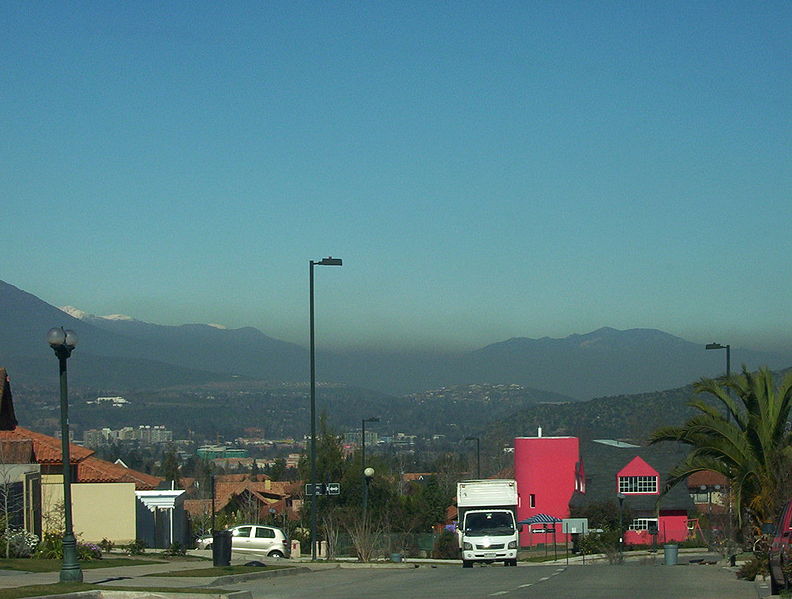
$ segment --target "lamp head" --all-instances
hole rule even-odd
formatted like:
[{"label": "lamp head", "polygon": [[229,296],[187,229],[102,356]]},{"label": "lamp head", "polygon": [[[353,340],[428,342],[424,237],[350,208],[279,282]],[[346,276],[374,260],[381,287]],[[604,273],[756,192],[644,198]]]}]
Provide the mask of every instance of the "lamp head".
[{"label": "lamp head", "polygon": [[53,349],[57,348],[64,347],[70,350],[75,348],[78,341],[76,333],[72,330],[66,330],[61,327],[55,327],[50,329],[47,335],[47,340],[49,344]]},{"label": "lamp head", "polygon": [[328,266],[342,266],[342,259],[338,258],[335,258],[331,257],[324,258],[316,263],[317,265]]},{"label": "lamp head", "polygon": [[365,468],[363,473],[366,478],[371,478],[375,475],[375,471],[372,467],[369,467]]},{"label": "lamp head", "polygon": [[711,350],[726,349],[726,346],[718,343],[713,343],[706,344],[705,349],[707,350]]},{"label": "lamp head", "polygon": [[380,422],[380,418],[378,417],[369,417],[371,418],[364,419],[363,422],[368,422],[373,423]]}]

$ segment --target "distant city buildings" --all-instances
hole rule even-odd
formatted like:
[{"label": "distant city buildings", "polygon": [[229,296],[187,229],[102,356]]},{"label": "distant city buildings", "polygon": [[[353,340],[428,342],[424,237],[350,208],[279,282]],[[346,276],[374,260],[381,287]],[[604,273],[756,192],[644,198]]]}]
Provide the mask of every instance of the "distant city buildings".
[{"label": "distant city buildings", "polygon": [[117,441],[137,441],[141,443],[148,444],[169,443],[173,441],[173,432],[167,429],[162,425],[141,425],[137,427],[126,427],[116,430],[108,428],[85,430],[83,436],[83,444],[87,447],[98,447],[102,445]]},{"label": "distant city buildings", "polygon": [[115,396],[111,397],[98,397],[94,400],[90,400],[86,402],[87,404],[104,405],[110,405],[113,407],[122,407],[130,402],[123,397],[119,396]]}]

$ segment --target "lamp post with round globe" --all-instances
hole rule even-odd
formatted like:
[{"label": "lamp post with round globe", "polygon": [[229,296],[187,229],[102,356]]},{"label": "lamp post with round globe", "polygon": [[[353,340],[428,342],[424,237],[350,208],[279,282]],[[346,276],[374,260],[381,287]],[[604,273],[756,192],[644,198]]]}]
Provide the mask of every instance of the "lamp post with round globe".
[{"label": "lamp post with round globe", "polygon": [[82,582],[83,574],[78,559],[76,541],[73,531],[72,516],[71,487],[71,466],[69,442],[68,399],[67,370],[67,361],[77,344],[77,337],[73,330],[66,330],[61,327],[54,327],[48,332],[47,339],[59,361],[61,428],[63,476],[64,516],[63,561],[60,577],[60,582]]},{"label": "lamp post with round globe", "polygon": [[365,484],[363,490],[363,518],[365,523],[367,515],[368,500],[369,488],[370,483],[375,473],[374,469],[370,467],[366,467],[363,472]]}]

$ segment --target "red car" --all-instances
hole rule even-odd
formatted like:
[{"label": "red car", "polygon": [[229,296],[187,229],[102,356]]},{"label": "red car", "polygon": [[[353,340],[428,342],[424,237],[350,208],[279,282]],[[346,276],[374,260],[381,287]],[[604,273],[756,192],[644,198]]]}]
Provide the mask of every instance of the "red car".
[{"label": "red car", "polygon": [[776,528],[769,553],[769,562],[771,591],[773,595],[778,594],[781,589],[788,587],[792,580],[792,530],[792,500],[786,504]]}]

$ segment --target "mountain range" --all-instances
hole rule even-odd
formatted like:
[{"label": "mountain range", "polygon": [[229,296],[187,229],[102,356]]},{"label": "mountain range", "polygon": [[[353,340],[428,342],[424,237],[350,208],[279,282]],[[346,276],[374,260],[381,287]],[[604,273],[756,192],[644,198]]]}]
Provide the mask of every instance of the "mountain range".
[{"label": "mountain range", "polygon": [[[564,399],[582,400],[609,395],[630,394],[679,387],[703,376],[723,374],[725,361],[722,351],[704,351],[704,346],[655,329],[618,330],[605,327],[592,332],[558,339],[517,337],[468,352],[395,352],[357,351],[317,353],[317,380],[336,382],[399,395],[447,386],[479,383],[516,384],[557,394]],[[308,351],[300,346],[270,337],[253,327],[230,329],[208,324],[158,325],[121,315],[95,316],[73,307],[58,308],[6,282],[0,281],[0,365],[7,367],[16,379],[31,384],[53,375],[55,361],[44,337],[53,325],[73,329],[78,333],[79,345],[69,363],[71,383],[118,389],[147,389],[246,378],[279,382],[304,382],[308,377]],[[732,364],[784,368],[792,365],[792,356],[732,348]]]}]

